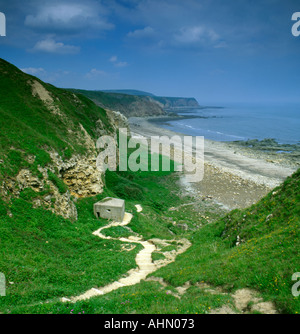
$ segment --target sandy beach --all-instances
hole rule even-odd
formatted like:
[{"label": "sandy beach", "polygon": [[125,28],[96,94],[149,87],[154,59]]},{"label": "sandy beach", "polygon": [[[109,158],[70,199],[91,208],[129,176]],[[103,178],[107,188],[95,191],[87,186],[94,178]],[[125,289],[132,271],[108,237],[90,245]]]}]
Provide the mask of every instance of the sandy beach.
[{"label": "sandy beach", "polygon": [[[234,146],[227,142],[219,142],[205,139],[204,150],[204,176],[202,181],[195,183],[187,183],[184,178],[181,179],[184,188],[196,197],[205,200],[209,200],[219,204],[224,208],[230,210],[237,208],[245,208],[255,203],[274,188],[282,183],[287,177],[295,172],[298,168],[275,161],[270,161],[267,156],[261,154],[256,154],[246,155],[242,148],[240,149],[235,144]],[[175,135],[184,136],[183,134],[174,132],[160,127],[157,123],[151,122],[151,118],[142,118],[132,117],[129,121],[132,137],[137,139],[141,136],[148,138],[155,136],[166,136],[170,138]]]}]

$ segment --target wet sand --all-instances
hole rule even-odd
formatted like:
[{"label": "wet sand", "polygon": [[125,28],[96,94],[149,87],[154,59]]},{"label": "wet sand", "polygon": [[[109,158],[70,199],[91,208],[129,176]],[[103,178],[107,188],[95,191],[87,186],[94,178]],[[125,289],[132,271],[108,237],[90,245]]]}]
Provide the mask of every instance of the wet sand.
[{"label": "wet sand", "polygon": [[[186,190],[190,192],[193,196],[218,203],[226,209],[231,210],[237,208],[245,208],[255,203],[274,188],[282,183],[287,177],[295,172],[297,168],[291,167],[277,163],[269,162],[267,158],[260,154],[245,155],[242,148],[241,149],[226,142],[218,142],[205,139],[204,150],[204,176],[202,181],[190,183],[186,181],[184,177],[181,180],[182,184]],[[137,138],[141,136],[148,138],[154,136],[166,136],[170,138],[175,135],[184,136],[184,134],[177,133],[160,127],[156,122],[148,121],[152,118],[129,118],[130,127],[132,136]]]}]

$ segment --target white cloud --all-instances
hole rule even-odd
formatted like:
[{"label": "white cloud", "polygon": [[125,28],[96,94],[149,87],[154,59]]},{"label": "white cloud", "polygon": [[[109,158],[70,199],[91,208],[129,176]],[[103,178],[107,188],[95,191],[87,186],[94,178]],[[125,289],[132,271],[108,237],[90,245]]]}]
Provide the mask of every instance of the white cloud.
[{"label": "white cloud", "polygon": [[127,36],[127,37],[134,38],[145,38],[152,37],[154,35],[155,31],[152,27],[148,26],[143,29],[138,29],[128,33]]},{"label": "white cloud", "polygon": [[25,68],[20,69],[25,73],[35,76],[46,82],[54,83],[58,80],[60,80],[66,78],[72,78],[74,77],[74,73],[64,70],[48,71],[43,68],[42,68],[29,67]]},{"label": "white cloud", "polygon": [[29,51],[36,52],[54,53],[57,54],[76,54],[80,52],[80,47],[75,46],[71,45],[67,45],[61,42],[55,42],[55,40],[51,38],[46,38],[48,39],[42,40],[37,42],[33,48]]},{"label": "white cloud", "polygon": [[186,27],[182,28],[175,34],[174,35],[174,41],[180,45],[191,45],[195,46],[220,45],[220,37],[215,31],[204,26],[193,26],[191,27]]},{"label": "white cloud", "polygon": [[115,66],[118,67],[127,67],[128,65],[128,63],[126,62],[119,62],[115,63]]},{"label": "white cloud", "polygon": [[25,73],[36,76],[39,75],[45,75],[46,73],[46,71],[42,68],[37,68],[29,67],[27,68],[22,68],[21,70]]},{"label": "white cloud", "polygon": [[214,44],[214,48],[218,49],[223,48],[227,48],[228,46],[228,44],[224,41],[222,41],[220,42],[215,45]]},{"label": "white cloud", "polygon": [[117,56],[112,56],[109,60],[109,61],[114,63],[115,62],[117,61]]},{"label": "white cloud", "polygon": [[199,26],[198,27],[184,28],[180,29],[179,33],[175,34],[175,40],[179,42],[180,43],[185,44],[198,43],[203,37],[205,33],[205,31],[203,27]]},{"label": "white cloud", "polygon": [[[188,0],[184,1],[180,0],[144,0],[142,1],[134,1],[131,7],[127,7],[119,5],[117,9],[122,18],[127,19],[134,27],[126,34],[127,42],[142,48],[148,49],[171,50],[174,48],[183,48],[181,49],[196,48],[202,49],[209,48],[223,48],[228,46],[224,41],[228,39],[228,25],[223,26],[223,21],[228,21],[228,19],[220,20],[212,20],[213,14],[211,1]],[[218,14],[221,14],[219,9]]]},{"label": "white cloud", "polygon": [[108,74],[104,71],[95,69],[95,68],[92,69],[84,76],[89,79],[94,79],[99,77],[103,77],[107,75]]},{"label": "white cloud", "polygon": [[123,61],[118,61],[118,57],[114,55],[115,56],[110,57],[109,61],[114,64],[115,67],[124,67],[128,66],[128,63]]},{"label": "white cloud", "polygon": [[47,31],[55,32],[76,33],[81,32],[87,28],[90,28],[102,30],[109,30],[114,28],[114,25],[108,22],[105,17],[106,12],[98,3],[92,2],[85,4],[79,3],[63,3],[53,3],[50,5],[43,5],[38,8],[36,14],[27,15],[25,19],[25,25],[32,28]]}]

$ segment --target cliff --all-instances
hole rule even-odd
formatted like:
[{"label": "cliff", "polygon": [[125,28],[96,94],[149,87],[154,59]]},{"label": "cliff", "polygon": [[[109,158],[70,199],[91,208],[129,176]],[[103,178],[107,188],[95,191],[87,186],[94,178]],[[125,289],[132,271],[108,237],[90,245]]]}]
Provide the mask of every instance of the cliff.
[{"label": "cliff", "polygon": [[[127,125],[127,119],[121,114],[101,108],[82,95],[60,89],[45,83],[35,77],[26,74],[14,66],[5,61],[0,59],[0,150],[0,200],[6,203],[8,208],[10,201],[16,198],[22,198],[29,202],[35,207],[42,207],[66,218],[77,219],[77,213],[74,201],[80,197],[94,196],[101,193],[104,187],[103,176],[96,168],[97,151],[95,145],[96,141],[100,136],[105,134],[114,136],[118,127]],[[13,214],[8,210],[7,215]]]},{"label": "cliff", "polygon": [[188,98],[184,97],[173,97],[155,96],[154,94],[142,91],[134,90],[113,90],[109,91],[104,91],[102,92],[119,93],[130,95],[141,96],[147,96],[159,104],[162,109],[170,111],[175,111],[178,109],[182,109],[199,108],[200,106],[196,99],[192,97]]},{"label": "cliff", "polygon": [[167,113],[163,110],[163,106],[155,100],[154,100],[152,96],[134,95],[127,94],[121,93],[117,93],[97,91],[79,90],[72,89],[73,92],[82,94],[90,99],[94,102],[99,106],[106,109],[114,110],[120,112],[127,117],[136,117],[159,116],[164,115]]},{"label": "cliff", "polygon": [[173,111],[177,111],[175,110],[182,109],[199,108],[200,106],[195,98],[191,98],[171,97],[162,97],[154,96],[153,99],[159,103],[164,110]]},{"label": "cliff", "polygon": [[106,108],[119,111],[127,117],[137,117],[158,116],[167,115],[168,111],[175,112],[181,109],[185,109],[200,108],[200,106],[195,98],[173,97],[162,97],[153,95],[153,94],[142,91],[134,90],[122,90],[100,91],[94,91],[70,89],[70,91],[82,94],[90,99],[103,108]]}]

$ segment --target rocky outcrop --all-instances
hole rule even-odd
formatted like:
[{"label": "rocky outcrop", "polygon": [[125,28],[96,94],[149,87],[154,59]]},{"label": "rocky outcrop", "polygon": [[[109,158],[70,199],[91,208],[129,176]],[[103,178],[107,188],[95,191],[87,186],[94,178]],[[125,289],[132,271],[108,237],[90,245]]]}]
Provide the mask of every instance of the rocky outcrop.
[{"label": "rocky outcrop", "polygon": [[[95,148],[93,152],[89,151],[86,156],[76,155],[67,161],[63,161],[61,157],[55,152],[50,152],[52,164],[43,168],[39,166],[40,177],[34,176],[30,169],[21,169],[15,178],[11,177],[4,180],[0,186],[0,197],[8,199],[15,197],[19,197],[24,190],[29,189],[34,191],[36,195],[31,195],[32,199],[33,207],[42,207],[55,213],[62,216],[67,219],[77,219],[77,212],[74,199],[84,197],[94,196],[98,194],[102,193],[104,185],[103,175],[96,167],[96,163],[97,153]],[[49,176],[49,172],[53,173],[59,180],[65,184],[66,191],[62,191],[58,186]]]},{"label": "rocky outcrop", "polygon": [[32,93],[34,97],[37,97],[42,100],[45,105],[46,105],[50,112],[56,115],[62,116],[60,109],[56,106],[53,98],[50,94],[41,83],[36,80],[30,80],[29,79],[28,84],[32,86]]},{"label": "rocky outcrop", "polygon": [[130,128],[128,120],[122,113],[117,111],[107,110],[107,115],[113,127],[115,133],[119,131],[118,130],[122,128],[126,128],[129,135],[130,133]]},{"label": "rocky outcrop", "polygon": [[94,196],[100,193],[102,193],[104,185],[102,173],[97,170],[96,164],[97,154],[96,156],[96,149],[93,154],[89,152],[89,155],[83,156],[78,155],[74,156],[69,160],[65,162],[61,158],[57,153],[54,152],[50,154],[54,164],[59,174],[64,182],[68,187],[72,196],[79,198],[80,197],[85,197]]},{"label": "rocky outcrop", "polygon": [[42,207],[50,211],[67,219],[77,220],[77,210],[70,193],[67,189],[66,193],[61,193],[57,187],[48,177],[48,169],[44,168],[40,168],[40,171],[44,177],[40,178],[33,175],[29,169],[21,169],[15,179],[11,178],[4,181],[0,188],[0,194],[2,198],[19,197],[22,191],[28,189],[32,189],[36,194],[32,200],[33,208]]}]

